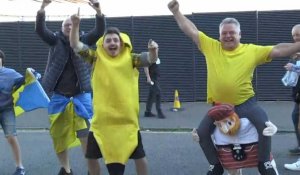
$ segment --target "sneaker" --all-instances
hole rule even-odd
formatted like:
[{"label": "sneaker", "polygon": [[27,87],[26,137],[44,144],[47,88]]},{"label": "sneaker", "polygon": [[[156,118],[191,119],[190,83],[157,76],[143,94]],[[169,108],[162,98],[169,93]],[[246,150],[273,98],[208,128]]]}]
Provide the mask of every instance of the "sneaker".
[{"label": "sneaker", "polygon": [[62,167],[59,172],[58,175],[73,175],[72,170],[70,170],[70,173],[67,173],[63,167]]},{"label": "sneaker", "polygon": [[289,164],[284,164],[284,167],[289,170],[298,171],[300,171],[300,159],[298,159],[295,163]]},{"label": "sneaker", "polygon": [[290,154],[295,155],[300,155],[300,147],[297,147],[293,149],[289,149]]},{"label": "sneaker", "polygon": [[25,169],[23,168],[17,167],[16,170],[13,175],[25,175]]},{"label": "sneaker", "polygon": [[155,117],[156,115],[151,112],[145,112],[144,117]]},{"label": "sneaker", "polygon": [[209,172],[208,170],[207,175],[223,175],[224,171],[224,170],[221,164],[219,162],[218,164],[212,165],[209,166]]},{"label": "sneaker", "polygon": [[272,161],[269,161],[265,162],[259,162],[258,165],[258,169],[260,174],[263,175],[277,175],[277,174],[271,162]]}]

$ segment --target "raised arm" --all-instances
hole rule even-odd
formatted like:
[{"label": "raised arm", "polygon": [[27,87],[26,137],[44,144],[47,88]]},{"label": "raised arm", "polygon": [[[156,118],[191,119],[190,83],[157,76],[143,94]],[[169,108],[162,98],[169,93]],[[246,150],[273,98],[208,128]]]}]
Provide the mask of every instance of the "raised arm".
[{"label": "raised arm", "polygon": [[103,15],[101,10],[100,3],[97,1],[99,0],[89,0],[89,4],[96,12],[95,23],[95,27],[87,33],[80,37],[80,40],[84,43],[90,46],[95,44],[98,40],[104,33],[106,25],[106,23],[104,15]]},{"label": "raised arm", "polygon": [[35,31],[43,41],[50,45],[54,45],[56,42],[56,37],[54,33],[50,30],[47,28],[45,20],[45,8],[53,1],[51,0],[43,0],[40,8],[37,13],[35,27]]},{"label": "raised arm", "polygon": [[292,55],[297,54],[295,53],[300,52],[300,42],[297,42],[293,43],[280,43],[274,46],[269,56],[271,58],[277,58],[290,57]]},{"label": "raised arm", "polygon": [[147,67],[156,62],[158,58],[158,44],[154,41],[151,38],[148,42],[148,52],[142,52],[139,54],[132,53],[132,59],[134,67]]},{"label": "raised arm", "polygon": [[179,8],[179,4],[177,0],[173,0],[167,4],[169,9],[172,13],[179,27],[186,35],[192,39],[195,44],[199,47],[200,46],[199,37],[199,32],[197,28],[192,21],[191,21],[180,12]]},{"label": "raised arm", "polygon": [[75,52],[77,52],[82,49],[84,45],[79,39],[79,27],[80,21],[79,14],[79,10],[78,8],[78,13],[71,16],[72,25],[73,25],[71,29],[69,38],[70,42],[70,46],[72,47]]}]

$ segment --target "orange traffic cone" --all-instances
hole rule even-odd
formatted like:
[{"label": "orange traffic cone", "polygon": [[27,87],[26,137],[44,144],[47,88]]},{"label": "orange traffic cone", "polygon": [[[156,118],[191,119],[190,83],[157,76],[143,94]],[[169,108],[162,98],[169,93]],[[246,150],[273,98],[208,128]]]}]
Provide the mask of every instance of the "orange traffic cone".
[{"label": "orange traffic cone", "polygon": [[171,110],[175,112],[179,111],[180,109],[181,111],[181,104],[180,103],[178,90],[175,90],[174,98],[174,102],[173,107]]}]

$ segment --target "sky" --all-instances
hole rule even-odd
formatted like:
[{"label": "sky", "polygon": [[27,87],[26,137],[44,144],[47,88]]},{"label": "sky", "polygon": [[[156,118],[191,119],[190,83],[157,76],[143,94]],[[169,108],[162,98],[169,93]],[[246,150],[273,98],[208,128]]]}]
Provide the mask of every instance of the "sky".
[{"label": "sky", "polygon": [[[250,11],[281,10],[300,10],[300,0],[178,0],[181,12],[184,14],[213,12],[242,11]],[[167,5],[170,0],[99,0],[102,11],[107,17],[121,17],[136,16],[171,15]],[[37,2],[33,0],[0,0],[0,21],[28,21],[35,20],[35,16],[38,9],[40,8],[41,2]],[[70,3],[63,0],[59,0],[64,2],[61,3],[53,1],[46,9],[46,15],[48,16],[48,20],[53,20],[62,19],[69,15],[76,13],[78,8],[80,8],[80,13],[82,17],[92,17],[96,12],[86,3]],[[87,1],[89,0],[82,0]]]}]

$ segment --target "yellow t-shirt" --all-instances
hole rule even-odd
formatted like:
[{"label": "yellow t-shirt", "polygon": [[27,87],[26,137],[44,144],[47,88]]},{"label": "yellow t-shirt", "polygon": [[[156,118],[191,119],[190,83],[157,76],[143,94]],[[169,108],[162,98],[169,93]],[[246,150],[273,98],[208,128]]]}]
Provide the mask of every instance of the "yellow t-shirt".
[{"label": "yellow t-shirt", "polygon": [[235,105],[239,105],[255,95],[252,84],[253,75],[254,71],[257,66],[270,61],[269,55],[273,47],[274,46],[260,46],[252,44],[240,44],[235,50],[231,51],[227,51],[223,49],[219,41],[209,37],[202,32],[199,32],[199,36],[200,46],[199,50],[204,54],[206,60],[207,68],[207,102],[210,103],[215,102],[230,103]]}]

